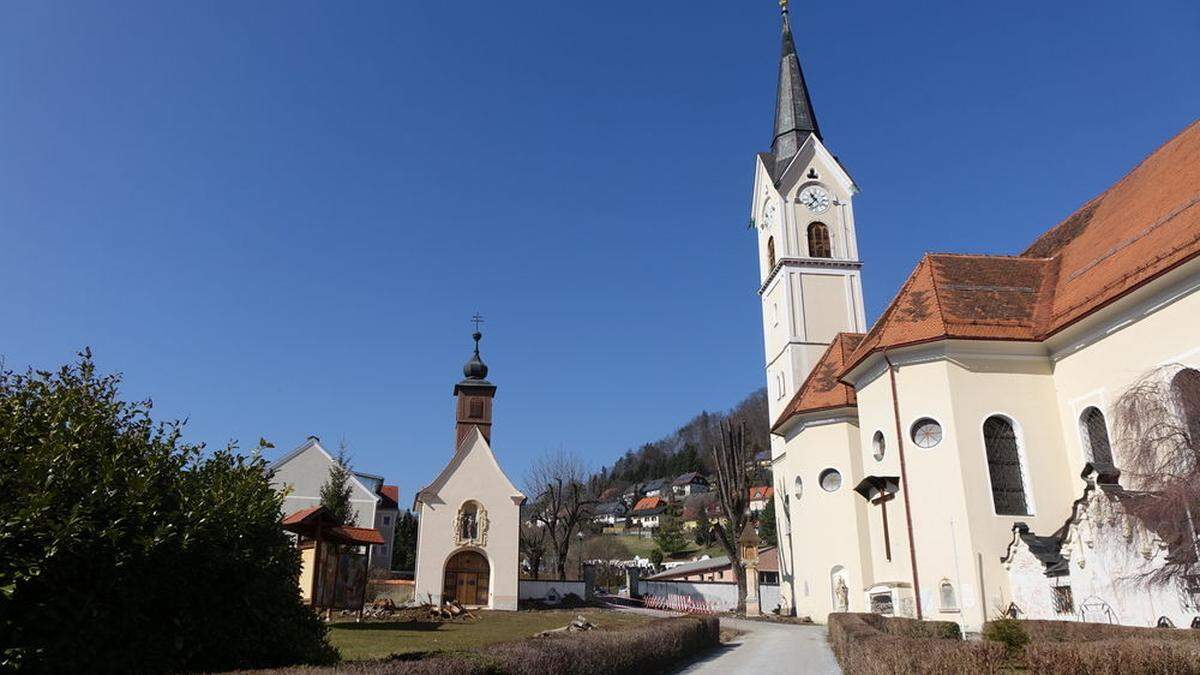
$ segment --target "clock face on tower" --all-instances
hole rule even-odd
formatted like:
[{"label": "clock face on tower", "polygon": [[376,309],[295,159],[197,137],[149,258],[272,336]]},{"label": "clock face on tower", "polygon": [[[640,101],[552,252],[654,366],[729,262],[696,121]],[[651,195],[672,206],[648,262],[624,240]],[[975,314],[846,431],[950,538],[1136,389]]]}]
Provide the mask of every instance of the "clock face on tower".
[{"label": "clock face on tower", "polygon": [[828,208],[831,202],[830,195],[822,188],[818,186],[809,186],[800,192],[799,199],[800,203],[804,204],[809,211],[814,214],[820,214],[825,212]]},{"label": "clock face on tower", "polygon": [[776,212],[776,206],[774,200],[770,200],[765,204],[762,223],[762,229],[768,228],[774,223]]}]

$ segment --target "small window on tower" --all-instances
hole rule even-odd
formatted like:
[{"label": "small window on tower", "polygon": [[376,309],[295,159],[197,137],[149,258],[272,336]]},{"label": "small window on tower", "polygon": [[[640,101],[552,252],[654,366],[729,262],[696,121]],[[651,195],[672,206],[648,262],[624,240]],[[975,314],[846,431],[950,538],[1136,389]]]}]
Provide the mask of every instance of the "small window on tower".
[{"label": "small window on tower", "polygon": [[809,256],[816,258],[831,258],[832,256],[830,235],[827,226],[823,223],[815,222],[808,225],[808,240]]},{"label": "small window on tower", "polygon": [[773,237],[769,237],[767,243],[767,265],[768,271],[772,271],[776,264],[775,246]]}]

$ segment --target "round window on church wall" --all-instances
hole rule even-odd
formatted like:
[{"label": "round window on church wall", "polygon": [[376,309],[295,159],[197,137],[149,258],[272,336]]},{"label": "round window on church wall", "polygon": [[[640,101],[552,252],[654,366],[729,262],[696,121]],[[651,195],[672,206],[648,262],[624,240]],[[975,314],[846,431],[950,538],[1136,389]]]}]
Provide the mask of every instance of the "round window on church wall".
[{"label": "round window on church wall", "polygon": [[840,472],[831,468],[822,472],[819,477],[819,482],[824,491],[833,492],[839,489],[842,483],[842,478]]},{"label": "round window on church wall", "polygon": [[885,439],[882,431],[877,430],[874,434],[872,439],[873,455],[877,461],[881,461],[885,454]]},{"label": "round window on church wall", "polygon": [[943,436],[942,427],[937,421],[930,418],[922,418],[914,422],[911,431],[911,436],[914,443],[919,447],[929,449],[939,444]]}]

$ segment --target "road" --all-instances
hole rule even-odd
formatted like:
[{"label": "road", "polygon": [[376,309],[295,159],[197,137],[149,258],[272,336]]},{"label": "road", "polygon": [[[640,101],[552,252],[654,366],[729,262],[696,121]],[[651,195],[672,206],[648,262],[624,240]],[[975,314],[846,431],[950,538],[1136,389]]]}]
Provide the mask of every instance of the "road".
[{"label": "road", "polygon": [[683,675],[727,675],[737,673],[752,673],[756,675],[786,674],[790,675],[836,673],[841,672],[826,640],[826,630],[824,626],[795,625],[722,618],[720,625],[742,631],[743,635],[677,672]]},{"label": "road", "polygon": [[[720,617],[722,627],[733,628],[742,632],[739,637],[676,671],[680,675],[734,675],[744,673],[756,675],[798,675],[837,674],[841,672],[828,645],[825,626],[787,624],[735,619]],[[611,605],[614,609],[665,616],[674,615],[667,612]]]}]

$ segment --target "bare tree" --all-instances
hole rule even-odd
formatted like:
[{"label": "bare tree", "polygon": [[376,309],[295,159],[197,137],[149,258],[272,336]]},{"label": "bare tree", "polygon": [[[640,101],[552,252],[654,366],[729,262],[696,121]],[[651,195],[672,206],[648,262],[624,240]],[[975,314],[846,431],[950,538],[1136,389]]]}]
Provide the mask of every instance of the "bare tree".
[{"label": "bare tree", "polygon": [[548,539],[546,526],[534,519],[532,507],[523,507],[521,511],[521,521],[519,529],[519,550],[528,565],[531,578],[538,579],[544,558],[547,552]]},{"label": "bare tree", "polygon": [[560,449],[548,453],[533,463],[526,479],[528,493],[537,494],[532,511],[533,519],[543,525],[550,542],[557,574],[560,580],[566,579],[566,572],[569,550],[583,524],[590,518],[596,501],[586,487],[588,473],[581,459]]},{"label": "bare tree", "polygon": [[1147,571],[1139,580],[1148,585],[1182,584],[1195,583],[1200,567],[1198,563],[1197,535],[1200,530],[1200,371],[1167,366],[1150,372],[1131,385],[1115,402],[1115,427],[1120,455],[1117,461],[1125,486],[1131,493],[1120,502],[1124,510],[1167,546],[1170,553],[1165,565]]},{"label": "bare tree", "polygon": [[730,560],[738,585],[738,596],[737,611],[745,612],[746,580],[737,540],[749,519],[749,487],[747,471],[750,449],[747,443],[744,425],[722,422],[720,435],[712,449],[717,494],[722,516],[712,528]]}]

